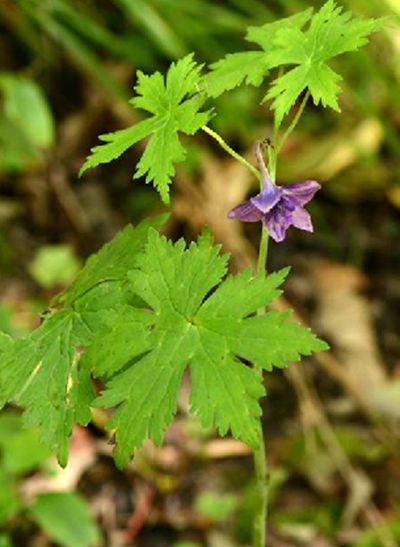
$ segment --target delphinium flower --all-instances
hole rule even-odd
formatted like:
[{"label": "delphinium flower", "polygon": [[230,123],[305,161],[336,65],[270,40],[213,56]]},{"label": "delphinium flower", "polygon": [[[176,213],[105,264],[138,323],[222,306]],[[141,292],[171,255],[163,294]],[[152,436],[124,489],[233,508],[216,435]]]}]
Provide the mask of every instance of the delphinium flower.
[{"label": "delphinium flower", "polygon": [[262,178],[263,189],[260,193],[235,207],[228,214],[228,218],[240,220],[246,222],[256,222],[261,220],[268,233],[278,243],[285,239],[287,229],[291,226],[304,230],[312,232],[313,228],[309,213],[304,209],[304,205],[309,202],[321,187],[319,183],[314,180],[307,180],[287,185],[277,186],[270,180],[262,155],[261,143],[257,143],[255,147],[255,153]]}]

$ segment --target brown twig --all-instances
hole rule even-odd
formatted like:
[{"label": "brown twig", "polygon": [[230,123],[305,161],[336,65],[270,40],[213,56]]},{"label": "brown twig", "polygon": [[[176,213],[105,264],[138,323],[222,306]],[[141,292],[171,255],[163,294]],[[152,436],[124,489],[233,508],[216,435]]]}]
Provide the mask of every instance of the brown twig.
[{"label": "brown twig", "polygon": [[143,483],[137,490],[137,497],[135,510],[128,521],[124,532],[123,543],[125,545],[131,545],[139,532],[144,525],[151,510],[154,497],[154,489],[147,484]]}]

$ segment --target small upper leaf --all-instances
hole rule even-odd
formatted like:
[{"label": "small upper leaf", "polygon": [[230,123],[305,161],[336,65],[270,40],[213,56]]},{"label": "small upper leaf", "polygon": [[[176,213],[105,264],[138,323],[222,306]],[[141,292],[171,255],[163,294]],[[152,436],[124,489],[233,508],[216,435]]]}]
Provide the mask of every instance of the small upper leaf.
[{"label": "small upper leaf", "polygon": [[226,91],[233,89],[243,83],[257,87],[260,86],[269,71],[266,61],[264,53],[259,51],[247,51],[230,54],[227,54],[224,58],[210,65],[211,71],[203,78],[202,85],[208,95],[212,97],[217,97]]},{"label": "small upper leaf", "polygon": [[278,30],[284,28],[301,27],[311,18],[312,12],[312,8],[289,17],[258,27],[249,27],[247,31],[246,40],[259,44],[263,49],[263,51],[254,51],[240,52],[227,55],[222,59],[210,66],[211,70],[202,80],[202,86],[208,95],[215,98],[224,92],[235,88],[243,83],[257,87],[261,85],[268,73],[270,68],[274,66],[274,45],[273,40]]},{"label": "small upper leaf", "polygon": [[325,63],[339,54],[349,51],[353,51],[368,43],[367,36],[382,27],[383,19],[371,19],[365,20],[353,19],[350,13],[342,13],[342,7],[338,7],[334,0],[328,0],[313,17],[307,31],[303,32],[300,28],[292,27],[281,28],[274,37],[274,58],[271,66],[297,65],[282,76],[276,79],[266,96],[264,100],[273,99],[273,104],[278,124],[289,110],[303,90],[308,88],[315,104],[322,103],[323,106],[329,106],[335,110],[339,110],[337,95],[340,89],[336,83],[342,78]]},{"label": "small upper leaf", "polygon": [[[384,19],[372,19],[364,20],[353,18],[350,13],[342,13],[342,8],[337,6],[334,0],[328,0],[313,17],[311,8],[287,18],[258,27],[248,27],[246,39],[259,45],[263,51],[254,51],[234,53],[211,65],[211,71],[202,79],[202,86],[209,95],[213,97],[244,83],[249,85],[260,86],[272,68],[290,66],[289,70],[274,80],[263,101],[273,99],[272,107],[276,112],[276,119],[278,126],[302,92],[308,88],[315,104],[320,104],[339,110],[337,96],[340,90],[338,83],[342,78],[326,64],[330,59],[344,52],[356,50],[367,43],[367,36],[382,27]],[[303,30],[304,25],[310,20],[308,28]]]},{"label": "small upper leaf", "polygon": [[165,78],[158,72],[148,76],[138,71],[138,83],[135,89],[137,96],[130,101],[133,106],[147,111],[154,116],[120,131],[100,136],[106,144],[95,147],[80,170],[81,174],[89,168],[108,162],[118,157],[131,146],[148,135],[150,139],[135,171],[134,178],[146,176],[146,182],[153,182],[160,193],[164,202],[169,203],[169,185],[175,172],[174,163],[184,160],[186,153],[178,137],[178,132],[193,134],[211,118],[211,111],[201,112],[205,97],[198,94],[201,67],[193,61],[193,55],[191,54],[171,65]]}]

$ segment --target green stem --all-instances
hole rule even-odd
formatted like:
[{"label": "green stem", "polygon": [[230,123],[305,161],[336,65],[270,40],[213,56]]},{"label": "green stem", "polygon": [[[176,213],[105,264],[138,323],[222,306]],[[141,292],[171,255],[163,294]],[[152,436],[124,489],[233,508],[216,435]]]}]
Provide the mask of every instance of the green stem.
[{"label": "green stem", "polygon": [[[259,447],[253,451],[256,481],[257,495],[257,506],[254,519],[253,538],[253,547],[265,547],[267,535],[268,501],[268,465],[262,423],[260,418],[258,429]],[[278,136],[279,128],[276,124],[274,127],[274,147],[268,146],[268,165],[269,177],[274,184],[275,183],[276,173],[277,156],[282,146],[299,121],[309,96],[308,90],[292,122],[284,134],[282,140],[278,143]],[[262,191],[263,181],[261,172],[263,171],[263,164],[261,155],[257,156],[259,164],[261,163],[260,172],[240,155],[233,150],[222,138],[219,134],[214,131],[207,126],[203,126],[202,130],[215,139],[224,150],[243,165],[260,181],[261,191]],[[266,229],[262,227],[258,257],[256,275],[263,276],[266,274],[266,266],[268,250],[269,235]],[[259,376],[261,381],[263,381],[263,370],[254,363],[254,368]],[[263,314],[265,310],[261,309],[258,314]]]},{"label": "green stem", "polygon": [[[259,440],[259,448],[254,451],[254,462],[256,479],[257,497],[257,510],[254,521],[253,536],[253,547],[265,547],[267,538],[268,504],[269,491],[268,480],[268,463],[262,425],[262,421],[260,419],[258,432]],[[262,225],[257,264],[256,275],[261,276],[266,275],[266,269],[269,240],[269,235],[266,229]],[[275,183],[276,177],[277,155],[277,147],[268,146],[268,174],[272,183]],[[254,364],[255,369],[263,381],[263,370]],[[263,165],[262,156],[258,156],[258,162]],[[264,314],[265,310],[260,308],[258,315]],[[261,164],[260,169],[262,172],[262,166]]]},{"label": "green stem", "polygon": [[[256,481],[257,497],[257,505],[254,518],[253,539],[253,547],[265,547],[267,538],[268,500],[268,467],[265,443],[262,424],[262,420],[260,418],[258,429],[259,446],[253,452]],[[274,141],[273,146],[268,146],[268,174],[266,171],[262,156],[260,144],[256,145],[256,153],[261,175],[268,176],[273,184],[275,184],[276,176],[277,157],[280,150],[297,124],[303,112],[310,93],[307,91],[293,120],[284,134],[281,141],[279,141],[279,128],[278,124],[274,123]],[[264,226],[262,228],[258,255],[256,276],[264,276],[266,273],[266,266],[268,249],[269,235]],[[253,166],[250,166],[247,161],[237,154],[223,141],[219,135],[215,133],[207,127],[201,128],[215,138],[224,149],[248,168],[255,174]],[[259,376],[261,381],[263,381],[263,370],[254,363],[254,368]],[[263,189],[263,179],[257,171],[257,177],[260,182],[261,192]],[[264,314],[265,310],[260,308],[258,315]]]},{"label": "green stem", "polygon": [[[254,462],[256,479],[257,497],[257,507],[254,520],[253,539],[253,547],[265,547],[267,538],[268,500],[268,464],[262,425],[262,421],[260,420],[258,433],[259,441],[259,445],[258,449],[254,450]],[[311,94],[307,91],[294,118],[279,142],[279,128],[278,124],[274,123],[274,139],[273,146],[268,146],[268,172],[271,182],[275,184],[276,176],[277,159],[279,152],[289,136],[297,124],[303,112],[308,99]],[[257,265],[256,276],[264,276],[266,273],[266,267],[269,237],[267,230],[262,226]],[[256,365],[253,366],[259,375],[262,382],[263,376],[262,369]],[[258,156],[258,162],[262,164],[259,170],[263,170],[262,155]],[[260,309],[257,314],[261,315],[266,310]]]},{"label": "green stem", "polygon": [[239,154],[232,149],[223,139],[220,135],[211,129],[207,126],[203,126],[201,129],[216,140],[223,149],[229,154],[243,165],[259,180],[262,178],[258,170]]},{"label": "green stem", "polygon": [[[257,495],[257,507],[254,520],[253,535],[253,547],[266,547],[266,535],[268,512],[268,470],[265,446],[262,424],[261,419],[259,422],[259,430],[258,434],[259,438],[259,448],[254,451],[254,462],[256,479]],[[262,369],[257,370],[262,378]]]},{"label": "green stem", "polygon": [[281,150],[284,144],[296,126],[303,112],[310,94],[310,90],[307,90],[299,107],[291,123],[285,132],[280,142],[275,144],[276,154]]},{"label": "green stem", "polygon": [[[257,495],[257,507],[254,520],[253,535],[253,547],[266,547],[266,537],[268,513],[268,467],[264,437],[261,418],[260,418],[258,435],[259,441],[259,447],[253,452],[256,481]],[[257,266],[257,276],[265,276],[268,249],[269,237],[267,230],[262,226]],[[254,365],[255,369],[259,375],[262,383],[263,379],[263,374],[262,369]],[[262,314],[265,310],[259,310],[257,314]]]},{"label": "green stem", "polygon": [[259,276],[265,274],[266,265],[269,239],[268,231],[262,225],[261,232],[261,236],[258,256],[257,267],[257,275]]},{"label": "green stem", "polygon": [[[254,450],[254,461],[257,489],[257,511],[254,519],[253,540],[253,547],[265,547],[266,543],[266,529],[268,505],[268,472],[264,438],[261,419],[260,418],[258,431],[259,443],[258,449]],[[203,126],[202,130],[215,139],[224,150],[248,169],[260,182],[262,188],[262,177],[261,173],[241,156],[237,153],[224,141],[220,135],[207,126]],[[264,227],[262,228],[257,267],[257,275],[265,275],[269,236]],[[276,153],[269,150],[269,166],[272,172],[270,175],[275,181],[276,161]],[[254,365],[256,370],[262,382],[263,376],[262,369]],[[259,310],[260,315],[264,310]]]}]

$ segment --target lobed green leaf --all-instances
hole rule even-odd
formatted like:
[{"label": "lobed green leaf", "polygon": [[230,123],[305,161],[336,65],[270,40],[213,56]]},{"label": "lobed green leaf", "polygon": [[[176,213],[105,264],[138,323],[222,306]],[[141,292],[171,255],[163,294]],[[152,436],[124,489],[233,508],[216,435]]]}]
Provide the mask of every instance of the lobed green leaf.
[{"label": "lobed green leaf", "polygon": [[340,90],[337,83],[342,78],[325,63],[331,59],[342,53],[356,50],[368,42],[367,36],[382,27],[383,19],[371,19],[367,20],[353,19],[350,13],[342,13],[342,7],[337,6],[334,0],[328,0],[312,18],[308,29],[304,31],[297,27],[283,27],[276,34],[273,40],[275,48],[271,64],[275,66],[296,65],[283,75],[274,81],[264,100],[273,99],[272,107],[276,112],[276,120],[279,125],[304,89],[308,88],[316,106],[320,103],[324,106],[329,106],[335,110],[339,110],[337,96]]},{"label": "lobed green leaf", "polygon": [[259,87],[269,72],[268,60],[265,54],[259,51],[247,51],[227,55],[222,59],[210,65],[210,72],[202,79],[202,87],[210,97],[217,97],[226,91],[231,90],[243,84]]},{"label": "lobed green leaf", "polygon": [[9,400],[25,407],[24,422],[28,425],[34,425],[40,427],[42,442],[56,452],[61,465],[65,465],[67,458],[67,444],[72,428],[72,421],[78,417],[87,416],[86,412],[79,408],[81,400],[77,395],[78,385],[85,381],[79,373],[79,347],[87,343],[90,338],[90,331],[77,315],[68,310],[60,310],[49,315],[40,327],[25,339],[18,340],[8,346],[1,355],[0,366],[0,409]]},{"label": "lobed green leaf", "polygon": [[[92,369],[97,367],[99,376],[104,368],[112,373],[110,362],[115,366],[115,354],[111,351],[113,346],[106,345],[116,336],[119,342],[117,357],[125,363],[132,345],[141,347],[137,332],[142,331],[144,341],[147,327],[146,318],[149,314],[138,308],[144,304],[133,292],[128,282],[127,274],[135,265],[137,256],[144,247],[150,226],[159,226],[167,216],[162,215],[151,220],[144,221],[136,227],[128,226],[109,243],[89,259],[71,287],[58,300],[64,302],[64,308],[48,313],[40,327],[26,337],[12,341],[5,333],[0,333],[0,408],[8,402],[13,402],[26,408],[23,416],[25,424],[38,426],[41,434],[41,441],[57,454],[60,464],[65,466],[67,459],[67,449],[73,421],[86,425],[91,418],[90,407],[95,397],[91,379]],[[138,327],[135,339],[131,337],[132,322]],[[80,358],[87,347],[89,358]],[[93,352],[93,339],[96,339],[96,352]],[[127,340],[129,350],[123,349]],[[141,318],[134,322],[133,317]]]},{"label": "lobed green leaf", "polygon": [[94,147],[80,170],[81,175],[88,169],[117,158],[130,147],[143,138],[150,137],[146,148],[135,170],[134,178],[145,177],[146,183],[153,183],[159,192],[164,203],[169,203],[169,186],[175,173],[175,163],[183,161],[187,155],[178,137],[178,133],[193,134],[211,118],[211,111],[201,111],[206,97],[198,94],[199,89],[201,66],[196,64],[191,53],[170,66],[165,78],[158,72],[148,76],[138,71],[138,83],[135,89],[137,95],[129,102],[135,107],[146,111],[153,116],[132,126],[114,133],[99,136],[106,144]]},{"label": "lobed green leaf", "polygon": [[136,267],[127,274],[133,290],[148,307],[137,308],[128,306],[119,308],[110,317],[109,323],[89,347],[84,357],[105,382],[105,389],[95,404],[104,407],[118,406],[107,427],[116,432],[116,459],[119,466],[124,465],[132,453],[148,437],[160,444],[166,426],[170,423],[176,410],[178,389],[184,369],[189,366],[191,379],[190,407],[205,426],[215,426],[222,436],[229,431],[253,447],[257,447],[260,410],[259,399],[265,392],[259,373],[242,361],[253,361],[269,371],[273,366],[283,367],[290,360],[299,360],[301,355],[326,349],[326,345],[298,324],[286,322],[287,314],[270,313],[255,315],[279,294],[278,287],[287,274],[288,269],[263,277],[252,277],[250,269],[221,281],[226,272],[227,256],[219,256],[219,246],[213,246],[206,232],[187,248],[182,239],[174,244],[151,228],[145,250],[137,258]]},{"label": "lobed green leaf", "polygon": [[[262,84],[271,69],[278,67],[287,67],[287,71],[275,78],[263,101],[271,100],[278,126],[304,90],[309,89],[315,105],[320,104],[339,110],[337,97],[340,90],[338,83],[342,78],[326,64],[332,58],[349,51],[354,51],[366,44],[369,35],[382,27],[384,19],[372,19],[364,20],[353,18],[350,13],[343,13],[341,7],[337,6],[334,0],[328,0],[317,13],[313,14],[313,9],[309,8],[293,16],[257,27],[249,27],[245,39],[262,47],[262,51],[250,51],[231,54],[211,65],[211,71],[202,80],[203,87],[209,96],[216,97],[224,92],[243,84],[257,86]],[[303,30],[308,22],[308,28]]]},{"label": "lobed green leaf", "polygon": [[202,78],[202,87],[209,96],[216,97],[223,93],[243,84],[259,87],[263,82],[268,74],[270,69],[274,66],[274,39],[278,31],[283,28],[302,27],[311,17],[313,9],[309,9],[289,17],[258,27],[250,27],[247,29],[246,40],[256,43],[262,47],[264,51],[248,51],[229,54],[217,62],[210,65],[210,72]]},{"label": "lobed green leaf", "polygon": [[158,228],[165,223],[168,216],[164,214],[153,218],[144,220],[135,227],[128,225],[116,235],[112,241],[104,245],[99,252],[90,256],[85,265],[69,288],[62,294],[61,299],[66,305],[72,304],[78,297],[82,297],[92,289],[101,284],[115,281],[120,282],[124,277],[128,271],[134,267],[137,255],[143,248],[147,239],[147,233],[150,227]]}]

